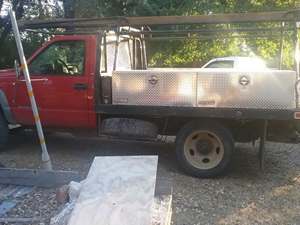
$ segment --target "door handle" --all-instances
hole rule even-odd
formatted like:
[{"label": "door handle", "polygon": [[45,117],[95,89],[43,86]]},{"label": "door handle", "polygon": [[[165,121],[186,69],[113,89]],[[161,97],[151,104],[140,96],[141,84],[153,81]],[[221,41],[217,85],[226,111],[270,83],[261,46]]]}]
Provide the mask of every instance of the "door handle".
[{"label": "door handle", "polygon": [[[39,79],[31,79],[31,82],[46,82],[49,80],[46,78],[43,78]],[[26,80],[24,79],[18,81],[22,82],[26,82]]]},{"label": "door handle", "polygon": [[86,90],[88,87],[88,85],[84,83],[78,83],[74,84],[73,88],[76,90]]}]

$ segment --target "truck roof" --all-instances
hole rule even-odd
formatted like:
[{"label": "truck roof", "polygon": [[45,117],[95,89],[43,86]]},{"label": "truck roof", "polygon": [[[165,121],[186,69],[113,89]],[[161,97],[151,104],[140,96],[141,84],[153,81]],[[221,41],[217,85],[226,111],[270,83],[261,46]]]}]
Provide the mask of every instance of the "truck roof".
[{"label": "truck roof", "polygon": [[252,67],[254,63],[257,67],[262,68],[267,68],[267,67],[264,60],[258,57],[237,56],[229,56],[227,57],[221,57],[212,59],[202,66],[202,68],[206,68],[209,65],[214,62],[223,61],[233,61],[234,63],[234,68],[245,67]]},{"label": "truck roof", "polygon": [[258,57],[254,57],[244,56],[229,56],[227,57],[220,57],[212,59],[211,62],[212,60],[215,61],[232,60],[233,61],[248,60],[262,60]]}]

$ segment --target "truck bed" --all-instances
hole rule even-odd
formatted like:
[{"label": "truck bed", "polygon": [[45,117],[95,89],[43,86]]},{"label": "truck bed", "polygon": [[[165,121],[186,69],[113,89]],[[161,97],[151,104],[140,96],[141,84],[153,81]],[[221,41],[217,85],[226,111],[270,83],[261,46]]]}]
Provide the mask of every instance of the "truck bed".
[{"label": "truck bed", "polygon": [[207,117],[221,118],[268,119],[293,119],[296,108],[296,96],[295,91],[296,75],[294,71],[273,70],[257,71],[240,71],[232,69],[190,69],[184,68],[176,69],[152,68],[147,70],[140,70],[114,71],[112,77],[112,104],[99,104],[96,108],[97,112],[102,113],[124,115],[172,116]]},{"label": "truck bed", "polygon": [[242,71],[230,69],[152,69],[150,70],[120,71],[115,71],[112,76],[112,103],[116,105],[136,105],[159,106],[196,107],[237,108],[266,109],[294,109],[296,105],[295,85],[296,81],[296,74],[292,71],[269,70],[259,71]]}]

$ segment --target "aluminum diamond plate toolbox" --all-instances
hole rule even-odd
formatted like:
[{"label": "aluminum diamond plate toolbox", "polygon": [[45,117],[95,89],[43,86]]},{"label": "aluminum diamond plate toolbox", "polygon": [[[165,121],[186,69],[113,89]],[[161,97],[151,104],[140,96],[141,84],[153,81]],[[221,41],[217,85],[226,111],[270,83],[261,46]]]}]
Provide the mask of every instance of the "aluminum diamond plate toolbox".
[{"label": "aluminum diamond plate toolbox", "polygon": [[114,71],[112,79],[112,88],[113,104],[134,105],[173,106],[196,107],[246,108],[271,109],[292,109],[296,107],[295,85],[296,81],[296,76],[295,72],[291,71],[267,70],[263,71],[239,71],[231,69],[161,69],[157,68],[149,70],[121,71]]},{"label": "aluminum diamond plate toolbox", "polygon": [[197,106],[200,107],[247,108],[270,109],[291,109],[296,107],[295,87],[296,75],[293,71],[283,71],[269,70],[261,72],[255,72],[235,71],[231,70],[225,71],[215,70],[205,70],[198,72],[197,85]]},{"label": "aluminum diamond plate toolbox", "polygon": [[113,104],[140,105],[167,106],[196,106],[196,94],[197,72],[169,71],[160,71],[138,70],[136,71],[117,71],[113,73],[112,82],[112,90]]}]

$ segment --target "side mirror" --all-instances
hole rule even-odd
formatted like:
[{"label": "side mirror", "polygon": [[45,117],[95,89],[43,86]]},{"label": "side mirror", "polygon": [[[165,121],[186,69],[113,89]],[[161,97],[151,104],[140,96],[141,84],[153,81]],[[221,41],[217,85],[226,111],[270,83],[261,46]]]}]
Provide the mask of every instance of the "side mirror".
[{"label": "side mirror", "polygon": [[16,74],[17,80],[19,78],[20,74],[20,66],[17,60],[14,60],[14,66]]}]

